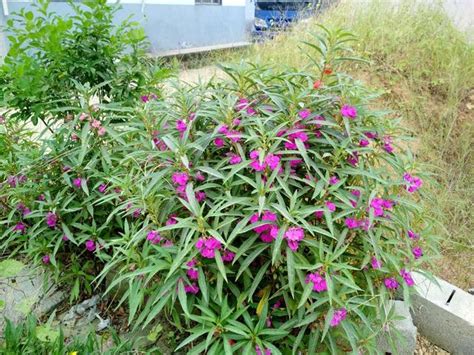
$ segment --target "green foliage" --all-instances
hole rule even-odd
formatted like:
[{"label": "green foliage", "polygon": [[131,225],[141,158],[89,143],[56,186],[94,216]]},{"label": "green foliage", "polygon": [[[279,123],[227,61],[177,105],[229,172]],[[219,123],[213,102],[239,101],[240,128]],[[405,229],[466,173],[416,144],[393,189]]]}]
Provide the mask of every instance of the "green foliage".
[{"label": "green foliage", "polygon": [[[0,248],[26,254],[45,265],[71,286],[73,299],[108,280],[107,292],[122,291],[117,306],[128,305],[129,323],[138,328],[166,318],[178,332],[191,332],[177,347],[188,353],[231,354],[269,350],[273,353],[364,351],[375,353],[375,338],[394,318],[387,305],[395,292],[385,286],[387,280],[396,281],[407,300],[410,292],[409,273],[430,258],[414,255],[412,247],[423,247],[427,256],[435,254],[437,245],[431,230],[433,222],[418,203],[425,195],[424,190],[408,193],[404,173],[426,177],[404,146],[404,128],[385,111],[373,108],[374,93],[340,70],[341,64],[351,59],[349,44],[355,38],[344,30],[330,31],[323,27],[303,49],[311,60],[311,66],[294,68],[248,64],[223,67],[230,79],[189,86],[179,84],[163,99],[150,99],[133,108],[114,103],[88,106],[89,98],[103,87],[80,87],[77,101],[72,103],[64,123],[47,138],[42,138],[38,159],[30,160],[17,153],[19,165],[0,188],[5,207]],[[317,275],[325,284],[319,290],[312,279]],[[409,229],[421,235],[418,239],[408,238]]]},{"label": "green foliage", "polygon": [[64,335],[61,328],[56,328],[48,324],[40,325],[33,316],[29,316],[26,320],[16,325],[7,319],[3,334],[3,339],[0,339],[0,353],[10,355],[19,354],[52,355],[75,354],[122,354],[132,350],[133,346],[132,341],[124,341],[119,338],[115,332],[109,334],[110,339],[107,339],[106,334],[99,336],[92,332],[84,336],[65,339]]},{"label": "green foliage", "polygon": [[22,120],[30,120],[35,124],[40,120],[58,119],[63,116],[70,103],[77,100],[78,84],[89,87],[97,87],[95,99],[101,102],[106,101],[125,102],[136,99],[140,96],[156,90],[156,85],[168,72],[158,68],[156,59],[147,56],[148,44],[143,28],[137,23],[127,19],[117,26],[112,22],[119,6],[106,4],[106,0],[89,0],[78,3],[70,2],[70,16],[64,17],[49,10],[49,0],[40,0],[32,5],[32,10],[23,8],[8,19],[5,30],[9,35],[10,48],[0,69],[0,99],[11,111],[10,117],[16,117]]}]

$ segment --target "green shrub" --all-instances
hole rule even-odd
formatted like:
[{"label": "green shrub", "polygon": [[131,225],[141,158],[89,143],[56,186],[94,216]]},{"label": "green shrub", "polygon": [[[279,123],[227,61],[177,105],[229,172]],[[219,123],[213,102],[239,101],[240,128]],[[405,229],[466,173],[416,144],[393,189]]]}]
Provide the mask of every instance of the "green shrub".
[{"label": "green shrub", "polygon": [[69,2],[71,13],[69,17],[60,16],[49,9],[49,1],[43,0],[33,4],[32,11],[23,8],[8,19],[5,30],[8,34],[10,48],[0,68],[0,99],[11,112],[10,116],[25,120],[30,120],[35,124],[40,120],[57,119],[63,117],[65,112],[58,112],[59,107],[67,111],[68,104],[77,100],[78,86],[98,87],[95,93],[99,102],[117,102],[134,100],[145,94],[157,91],[156,85],[167,72],[157,67],[156,59],[146,56],[149,46],[143,29],[137,23],[126,20],[117,26],[112,22],[119,6],[106,4],[106,0],[90,0],[77,3]]},{"label": "green shrub", "polygon": [[374,351],[375,338],[394,318],[387,305],[399,288],[407,299],[413,282],[410,274],[423,261],[436,250],[430,220],[418,204],[424,194],[420,177],[426,177],[403,147],[403,127],[386,112],[372,108],[373,93],[339,70],[340,64],[349,58],[344,44],[354,39],[348,32],[324,30],[305,50],[315,64],[309,68],[287,68],[252,65],[224,68],[231,80],[193,86],[178,86],[164,99],[144,101],[137,109],[121,108],[116,104],[78,107],[73,114],[41,147],[42,158],[34,165],[28,163],[18,169],[28,175],[25,181],[3,184],[1,191],[9,207],[1,240],[3,249],[21,251],[57,271],[63,280],[70,280],[74,297],[91,287],[93,278],[99,285],[110,274],[114,279],[107,289],[110,293],[119,285],[127,285],[118,306],[127,301],[130,321],[136,328],[166,317],[177,330],[191,333],[177,348],[192,353],[262,353]]}]

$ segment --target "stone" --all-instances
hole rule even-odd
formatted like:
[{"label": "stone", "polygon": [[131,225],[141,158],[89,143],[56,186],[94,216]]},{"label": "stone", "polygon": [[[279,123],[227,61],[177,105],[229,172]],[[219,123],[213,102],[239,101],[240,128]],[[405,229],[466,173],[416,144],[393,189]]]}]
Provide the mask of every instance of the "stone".
[{"label": "stone", "polygon": [[413,273],[413,277],[415,281],[415,290],[418,293],[412,296],[412,314],[414,322],[421,334],[427,338],[430,342],[453,354],[474,354],[474,297],[461,289],[441,279],[434,277],[432,281],[420,273]]},{"label": "stone", "polygon": [[[13,272],[2,270],[0,277],[0,297],[3,306],[0,311],[0,335],[4,328],[5,318],[9,319],[16,324],[26,318],[28,314],[33,313],[39,318],[49,313],[61,303],[65,300],[67,294],[57,289],[50,274],[45,270],[41,268],[36,268],[25,265]],[[6,259],[11,262],[14,259]],[[14,261],[16,264],[21,262]]]},{"label": "stone", "polygon": [[391,302],[391,306],[394,307],[394,312],[397,317],[402,317],[402,319],[398,319],[393,321],[385,333],[378,337],[377,342],[377,351],[383,354],[390,353],[388,354],[394,353],[402,355],[412,355],[415,351],[416,347],[417,329],[413,323],[408,304],[405,302],[396,300]]}]

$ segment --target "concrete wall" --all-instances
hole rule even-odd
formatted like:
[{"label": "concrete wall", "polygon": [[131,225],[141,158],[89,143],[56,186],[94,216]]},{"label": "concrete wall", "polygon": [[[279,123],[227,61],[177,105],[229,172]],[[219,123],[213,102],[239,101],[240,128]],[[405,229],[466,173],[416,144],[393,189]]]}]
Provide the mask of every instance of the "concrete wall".
[{"label": "concrete wall", "polygon": [[[222,5],[195,5],[195,0],[129,0],[121,2],[122,8],[117,15],[117,22],[133,14],[134,18],[142,23],[150,40],[153,53],[165,52],[170,50],[212,46],[217,45],[230,45],[247,41],[249,23],[254,20],[246,5],[252,6],[255,0],[222,0]],[[8,0],[8,7],[11,14],[23,7],[30,7],[32,3],[22,0]],[[50,6],[51,11],[64,15],[68,15],[68,5],[63,2],[53,2]],[[4,35],[0,34],[0,54],[5,53],[5,47],[2,43]],[[3,7],[0,16],[0,24],[4,23]]]}]

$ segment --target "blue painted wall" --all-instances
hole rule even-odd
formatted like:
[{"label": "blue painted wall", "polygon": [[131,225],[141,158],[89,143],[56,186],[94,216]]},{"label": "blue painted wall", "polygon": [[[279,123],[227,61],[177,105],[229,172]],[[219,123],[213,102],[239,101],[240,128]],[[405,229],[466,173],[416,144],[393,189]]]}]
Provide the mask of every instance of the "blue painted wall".
[{"label": "blue painted wall", "polygon": [[[150,40],[153,54],[170,50],[237,43],[247,41],[249,16],[246,12],[246,7],[242,6],[188,5],[164,5],[148,4],[142,8],[141,4],[121,4],[122,8],[117,15],[117,22],[131,15],[143,25]],[[51,11],[64,15],[68,15],[68,7],[66,3],[60,2],[53,2],[50,6]],[[10,14],[24,7],[31,7],[30,3],[10,1],[8,2]],[[0,54],[5,54],[5,47],[2,43],[4,35],[0,34]],[[0,15],[0,26],[5,20],[2,8]]]}]

